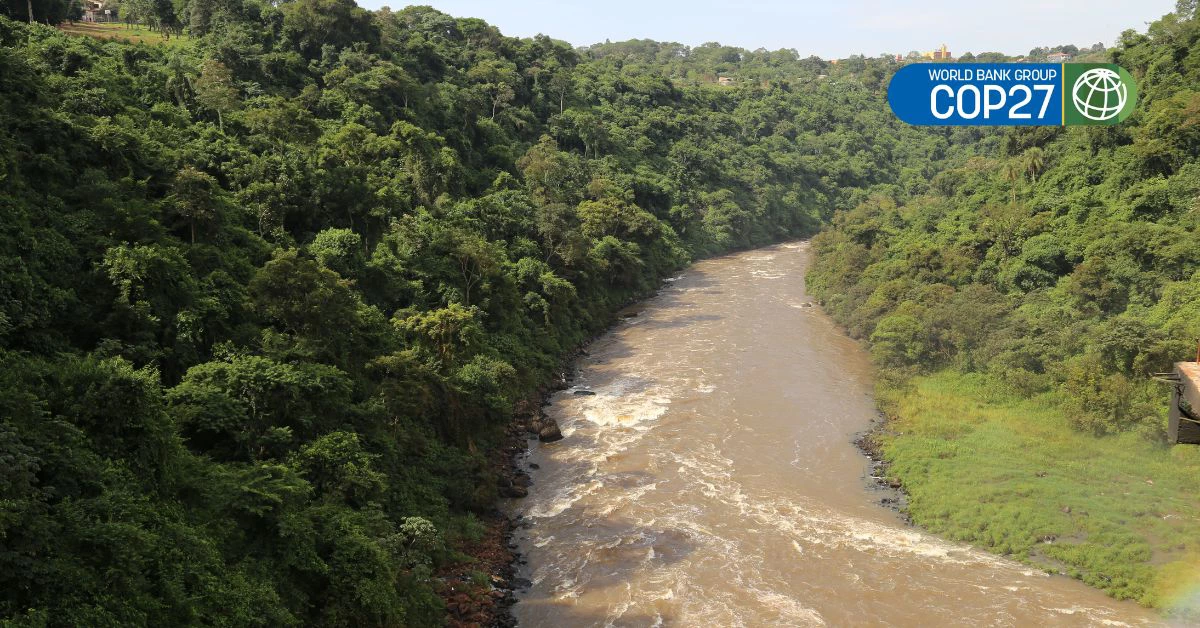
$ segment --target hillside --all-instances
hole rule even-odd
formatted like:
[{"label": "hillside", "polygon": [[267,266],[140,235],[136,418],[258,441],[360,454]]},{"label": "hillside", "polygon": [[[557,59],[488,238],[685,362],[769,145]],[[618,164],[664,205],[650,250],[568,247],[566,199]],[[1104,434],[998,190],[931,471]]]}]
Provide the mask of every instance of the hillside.
[{"label": "hillside", "polygon": [[1128,30],[1110,56],[1139,80],[1139,110],[1120,126],[1016,129],[1004,135],[1002,146],[939,172],[926,192],[906,200],[878,194],[850,211],[836,214],[831,228],[814,239],[818,262],[809,279],[831,313],[855,336],[868,341],[883,378],[880,397],[895,421],[881,438],[895,474],[912,494],[910,512],[916,523],[1083,579],[1114,594],[1156,606],[1172,606],[1196,581],[1198,545],[1191,530],[1200,510],[1195,481],[1200,475],[1200,453],[1194,448],[1164,446],[1168,389],[1150,375],[1169,370],[1174,361],[1194,359],[1200,337],[1200,210],[1200,116],[1200,24],[1187,6],[1151,25],[1146,36]]},{"label": "hillside", "polygon": [[[347,0],[301,0],[277,5],[248,0],[217,5],[194,2],[186,15],[192,39],[158,47],[70,36],[50,27],[0,19],[0,351],[0,460],[6,460],[0,482],[0,618],[32,625],[430,625],[443,621],[434,570],[465,558],[458,551],[481,535],[498,495],[487,461],[519,400],[535,390],[566,353],[608,323],[617,307],[656,288],[662,279],[695,257],[811,234],[829,217],[879,194],[902,199],[923,188],[944,160],[971,154],[992,136],[973,131],[929,133],[895,123],[881,101],[890,62],[860,58],[835,66],[786,51],[754,52],[709,45],[651,58],[637,51],[667,45],[633,41],[580,52],[546,37],[517,40],[476,19],[453,18],[426,7],[368,13]],[[714,86],[717,73],[739,77],[736,88]]]}]

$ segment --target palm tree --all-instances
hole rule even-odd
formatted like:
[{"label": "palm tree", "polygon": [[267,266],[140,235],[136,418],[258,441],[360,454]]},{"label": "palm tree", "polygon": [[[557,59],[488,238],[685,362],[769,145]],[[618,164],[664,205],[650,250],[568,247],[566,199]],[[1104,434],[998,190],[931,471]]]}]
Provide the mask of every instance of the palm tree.
[{"label": "palm tree", "polygon": [[1004,166],[1004,172],[1005,178],[1010,184],[1010,202],[1015,205],[1016,201],[1016,185],[1022,174],[1022,169],[1015,160],[1008,160]]},{"label": "palm tree", "polygon": [[1036,183],[1038,175],[1044,170],[1045,162],[1045,158],[1044,151],[1039,147],[1032,147],[1026,151],[1024,156],[1026,169],[1030,176],[1032,182]]}]

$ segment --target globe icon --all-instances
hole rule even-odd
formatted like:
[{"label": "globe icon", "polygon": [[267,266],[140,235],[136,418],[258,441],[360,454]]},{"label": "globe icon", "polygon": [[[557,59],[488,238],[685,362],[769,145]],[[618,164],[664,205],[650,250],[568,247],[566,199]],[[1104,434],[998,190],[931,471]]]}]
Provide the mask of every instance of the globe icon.
[{"label": "globe icon", "polygon": [[1074,83],[1072,96],[1076,110],[1086,118],[1096,121],[1104,121],[1116,117],[1124,107],[1127,101],[1127,87],[1116,72],[1107,68],[1093,68],[1080,75]]}]

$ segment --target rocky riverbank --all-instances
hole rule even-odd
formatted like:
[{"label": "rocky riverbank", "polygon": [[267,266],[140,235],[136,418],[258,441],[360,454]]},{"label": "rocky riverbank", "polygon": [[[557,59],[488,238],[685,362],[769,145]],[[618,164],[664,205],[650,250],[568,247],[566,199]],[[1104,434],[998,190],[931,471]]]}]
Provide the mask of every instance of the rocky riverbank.
[{"label": "rocky riverbank", "polygon": [[900,514],[906,524],[913,524],[907,512],[907,495],[900,480],[890,473],[890,465],[884,457],[879,437],[887,427],[887,418],[881,414],[874,422],[872,428],[857,435],[852,442],[870,462],[865,479],[868,486],[881,494],[879,501],[881,505]]},{"label": "rocky riverbank", "polygon": [[[516,566],[524,562],[513,539],[515,532],[530,523],[520,516],[511,517],[499,506],[483,518],[485,532],[479,540],[458,548],[469,559],[446,566],[438,574],[441,581],[439,593],[447,607],[447,625],[456,628],[507,628],[517,625],[510,608],[516,603],[516,593],[530,584],[515,577]],[[544,413],[543,408],[548,405],[550,396],[571,386],[575,361],[588,353],[583,347],[602,334],[601,332],[567,355],[553,375],[543,386],[514,406],[513,419],[507,427],[501,444],[491,452],[490,466],[496,478],[498,495],[503,500],[525,498],[533,482],[528,472],[538,466],[526,463],[525,456],[532,442],[554,442],[564,438],[557,422]],[[624,307],[612,323],[638,316],[637,312]],[[592,394],[580,390],[578,394]]]},{"label": "rocky riverbank", "polygon": [[[516,600],[516,592],[524,585],[515,578],[515,567],[522,559],[515,550],[516,546],[511,540],[514,532],[525,523],[519,517],[514,519],[498,507],[484,518],[486,531],[481,539],[458,549],[470,559],[448,566],[440,575],[443,585],[440,593],[447,607],[447,625],[457,628],[496,627],[509,627],[517,625],[510,611]],[[532,482],[523,460],[531,440],[550,442],[561,439],[562,435],[555,421],[545,416],[542,409],[551,394],[568,386],[568,379],[560,369],[560,374],[534,394],[516,404],[513,420],[507,428],[501,445],[492,451],[490,464],[496,478],[498,495],[503,499],[518,499],[526,497]],[[563,363],[568,364],[580,354],[576,351]]]}]

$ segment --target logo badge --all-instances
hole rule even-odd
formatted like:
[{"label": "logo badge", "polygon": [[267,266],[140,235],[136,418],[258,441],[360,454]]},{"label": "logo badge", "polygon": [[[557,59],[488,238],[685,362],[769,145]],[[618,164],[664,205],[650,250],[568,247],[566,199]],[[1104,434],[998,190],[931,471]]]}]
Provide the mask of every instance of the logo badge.
[{"label": "logo badge", "polygon": [[888,90],[888,102],[896,116],[909,124],[931,126],[1021,126],[1108,125],[1120,123],[1131,114],[1137,101],[1137,83],[1126,70],[1114,64],[968,63],[912,63],[901,68],[893,74]]},{"label": "logo badge", "polygon": [[1122,67],[1110,64],[1064,64],[1063,83],[1071,89],[1069,99],[1065,99],[1063,125],[1082,125],[1115,124],[1125,119],[1132,113],[1137,97],[1135,81]]}]

